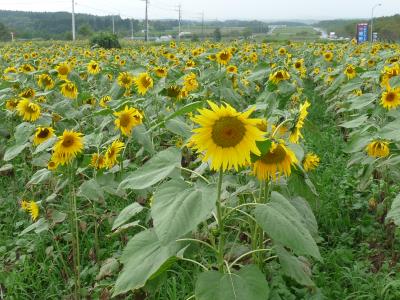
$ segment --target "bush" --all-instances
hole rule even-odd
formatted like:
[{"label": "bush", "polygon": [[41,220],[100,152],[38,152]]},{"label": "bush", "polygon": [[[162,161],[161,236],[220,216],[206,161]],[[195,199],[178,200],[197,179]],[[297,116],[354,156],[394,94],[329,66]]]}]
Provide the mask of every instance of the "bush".
[{"label": "bush", "polygon": [[109,33],[98,33],[100,34],[97,34],[90,40],[90,44],[92,47],[95,46],[101,47],[106,49],[117,48],[121,48],[118,38],[115,34]]}]

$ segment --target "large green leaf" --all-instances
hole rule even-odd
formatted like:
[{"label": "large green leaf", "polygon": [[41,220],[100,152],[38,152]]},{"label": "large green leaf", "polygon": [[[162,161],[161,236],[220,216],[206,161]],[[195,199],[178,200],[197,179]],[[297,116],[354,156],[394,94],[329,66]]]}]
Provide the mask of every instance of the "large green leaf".
[{"label": "large green leaf", "polygon": [[39,184],[49,180],[52,176],[52,172],[47,169],[48,168],[44,168],[39,170],[31,177],[31,178],[27,184],[27,186]]},{"label": "large green leaf", "polygon": [[254,210],[255,218],[264,231],[276,242],[292,249],[297,255],[309,255],[321,260],[321,258],[318,247],[315,241],[309,231],[303,223],[302,217],[297,210],[287,199],[277,192],[272,192],[271,196],[271,200],[268,204],[260,205]]},{"label": "large green leaf", "polygon": [[213,185],[207,186],[203,185],[191,186],[183,180],[172,180],[161,185],[154,194],[154,201],[151,210],[151,214],[154,221],[155,230],[161,242],[165,244],[177,239],[187,233],[196,228],[196,226],[207,218],[211,213],[215,206],[216,196],[216,187]]},{"label": "large green leaf", "polygon": [[114,230],[119,227],[125,223],[135,215],[142,211],[143,210],[143,206],[142,206],[136,202],[134,202],[123,209],[113,223],[112,230]]},{"label": "large green leaf", "polygon": [[116,282],[113,296],[115,296],[125,292],[143,287],[148,279],[159,270],[168,259],[176,255],[181,248],[183,248],[181,243],[173,242],[162,246],[154,230],[149,229],[134,236],[128,243],[124,250],[120,260],[125,265],[122,271],[119,275]]},{"label": "large green leaf", "polygon": [[11,147],[7,149],[4,155],[3,160],[5,161],[9,161],[13,159],[19,155],[22,151],[30,145],[29,141],[28,143],[22,144],[18,144]]},{"label": "large green leaf", "polygon": [[395,141],[400,141],[400,118],[398,119],[393,121],[387,124],[382,128],[381,129],[378,134],[381,138],[387,139]]},{"label": "large green leaf", "polygon": [[348,128],[356,128],[360,126],[365,123],[365,122],[368,118],[368,115],[361,115],[361,116],[357,118],[347,122],[340,124],[341,127]]},{"label": "large green leaf", "polygon": [[94,179],[90,179],[90,180],[83,182],[80,187],[78,191],[77,196],[89,199],[89,200],[99,202],[104,202],[104,195],[103,190],[96,180]]},{"label": "large green leaf", "polygon": [[197,300],[266,300],[269,296],[269,287],[264,274],[254,265],[247,265],[238,271],[230,274],[224,274],[217,271],[208,271],[200,274],[196,283],[195,294]]},{"label": "large green leaf", "polygon": [[169,120],[165,123],[166,129],[172,132],[173,133],[183,137],[185,139],[190,137],[192,133],[191,132],[191,128],[182,120],[178,118],[174,118],[176,119]]},{"label": "large green leaf", "polygon": [[133,172],[125,179],[121,182],[118,189],[144,189],[153,185],[164,179],[170,175],[175,169],[180,167],[181,163],[181,152],[176,148],[172,147],[160,152],[147,162],[143,166],[137,170]]},{"label": "large green leaf", "polygon": [[311,270],[309,265],[305,262],[302,261],[298,258],[292,255],[281,246],[277,246],[276,249],[279,259],[280,264],[285,275],[286,275],[297,281],[299,283],[305,286],[313,287],[315,286],[314,282],[310,279],[311,274]]},{"label": "large green leaf", "polygon": [[398,226],[400,226],[400,193],[394,200],[392,204],[391,208],[388,213],[386,217],[386,221],[391,220]]}]

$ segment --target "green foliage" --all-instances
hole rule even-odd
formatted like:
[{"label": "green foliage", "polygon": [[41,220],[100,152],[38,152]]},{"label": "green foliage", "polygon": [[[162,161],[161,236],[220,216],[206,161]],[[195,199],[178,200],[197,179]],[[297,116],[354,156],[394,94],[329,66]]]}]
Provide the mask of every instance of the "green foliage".
[{"label": "green foliage", "polygon": [[0,41],[9,41],[11,38],[9,29],[2,23],[0,23]]},{"label": "green foliage", "polygon": [[121,48],[117,35],[110,33],[103,32],[98,34],[97,34],[91,38],[90,43],[91,46],[98,46],[107,49],[117,48]]},{"label": "green foliage", "polygon": [[221,41],[222,37],[222,34],[220,28],[216,28],[214,31],[214,40],[217,41]]}]

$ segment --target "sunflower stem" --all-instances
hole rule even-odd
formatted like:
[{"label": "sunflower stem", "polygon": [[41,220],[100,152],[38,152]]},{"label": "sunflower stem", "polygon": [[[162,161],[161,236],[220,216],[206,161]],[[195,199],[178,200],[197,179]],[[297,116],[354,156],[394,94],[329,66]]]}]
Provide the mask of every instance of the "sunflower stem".
[{"label": "sunflower stem", "polygon": [[219,233],[218,254],[218,267],[221,273],[224,269],[224,229],[223,210],[221,200],[222,186],[223,172],[222,168],[220,168],[219,173],[217,189],[217,199],[216,203],[217,213],[217,218]]}]

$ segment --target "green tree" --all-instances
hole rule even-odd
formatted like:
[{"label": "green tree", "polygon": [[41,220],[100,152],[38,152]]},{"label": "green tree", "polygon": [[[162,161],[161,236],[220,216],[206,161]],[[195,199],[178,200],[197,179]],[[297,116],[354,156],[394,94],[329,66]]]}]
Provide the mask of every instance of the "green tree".
[{"label": "green tree", "polygon": [[0,40],[3,41],[9,41],[11,39],[10,34],[10,32],[6,26],[2,23],[0,23]]},{"label": "green tree", "polygon": [[87,38],[85,37],[89,37],[91,36],[93,32],[91,27],[90,25],[86,23],[86,24],[81,25],[78,30],[78,34],[81,36]]},{"label": "green tree", "polygon": [[214,31],[214,37],[215,41],[221,41],[222,38],[222,34],[220,28],[216,28]]}]

